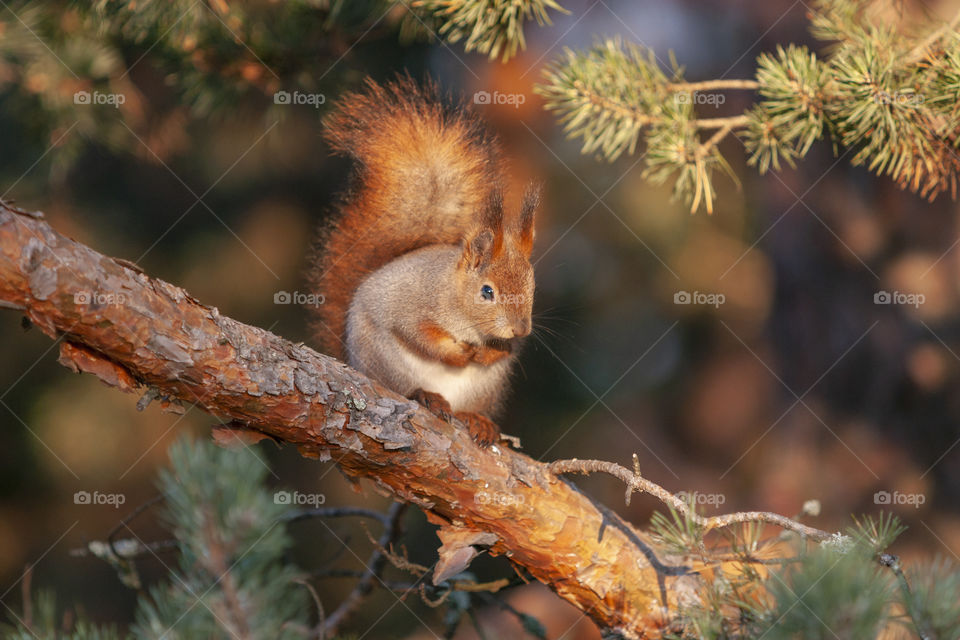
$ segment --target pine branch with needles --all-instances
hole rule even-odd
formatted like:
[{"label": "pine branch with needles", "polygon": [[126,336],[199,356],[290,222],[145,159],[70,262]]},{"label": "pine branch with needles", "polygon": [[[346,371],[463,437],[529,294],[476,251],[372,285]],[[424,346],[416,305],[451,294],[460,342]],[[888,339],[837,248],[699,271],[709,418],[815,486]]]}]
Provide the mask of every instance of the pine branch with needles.
[{"label": "pine branch with needles", "polygon": [[[944,26],[926,25],[926,37],[913,37],[881,20],[873,9],[879,3],[866,0],[819,0],[810,15],[812,34],[829,44],[823,56],[793,43],[757,57],[755,79],[686,81],[683,69],[671,57],[669,73],[649,49],[612,37],[585,51],[567,51],[546,69],[537,91],[546,98],[546,108],[556,113],[568,136],[583,140],[583,153],[595,153],[609,161],[645,149],[645,176],[656,183],[674,182],[674,195],[696,211],[702,205],[711,213],[716,196],[714,181],[718,170],[736,179],[719,147],[733,133],[743,144],[749,163],[762,174],[803,159],[815,141],[829,136],[835,145],[853,149],[851,162],[893,179],[899,186],[931,199],[946,191],[955,197],[960,167],[960,36],[956,31],[960,15]],[[755,91],[756,102],[740,114],[702,118],[703,105],[721,106],[727,90]]]}]

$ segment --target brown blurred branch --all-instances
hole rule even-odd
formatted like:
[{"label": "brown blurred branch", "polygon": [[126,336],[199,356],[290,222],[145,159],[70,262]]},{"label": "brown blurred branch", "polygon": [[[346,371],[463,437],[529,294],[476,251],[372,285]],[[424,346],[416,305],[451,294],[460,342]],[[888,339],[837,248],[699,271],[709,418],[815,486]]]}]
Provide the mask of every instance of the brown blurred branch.
[{"label": "brown blurred branch", "polygon": [[23,312],[46,335],[63,338],[59,361],[77,371],[89,372],[121,390],[155,389],[154,395],[188,403],[231,421],[232,430],[250,442],[266,436],[295,445],[305,457],[334,460],[349,478],[367,478],[396,497],[419,506],[439,529],[453,561],[476,545],[485,545],[493,555],[504,555],[586,613],[601,627],[629,638],[658,638],[679,600],[693,600],[702,582],[693,561],[689,567],[657,555],[648,537],[552,474],[547,466],[502,445],[479,449],[464,429],[437,419],[421,406],[390,391],[334,359],[221,315],[174,285],[150,277],[125,261],[109,258],[54,231],[41,216],[0,203],[0,301]]},{"label": "brown blurred branch", "polygon": [[674,82],[668,84],[668,88],[673,91],[708,91],[726,89],[739,89],[754,90],[760,87],[759,82],[755,80],[739,79],[716,79],[714,80],[692,82]]},{"label": "brown blurred branch", "polygon": [[746,127],[749,123],[749,117],[746,115],[740,115],[736,116],[730,116],[714,118],[695,119],[694,123],[698,128],[705,129],[717,129],[726,130],[723,135],[725,135],[731,130]]},{"label": "brown blurred branch", "polygon": [[321,637],[334,636],[341,625],[362,603],[373,590],[377,583],[382,583],[382,573],[387,564],[387,559],[382,550],[385,546],[393,543],[400,533],[400,520],[407,505],[402,503],[394,503],[390,508],[386,517],[384,530],[377,542],[377,546],[365,564],[366,570],[345,600],[339,604],[337,608],[326,617],[321,628]]}]

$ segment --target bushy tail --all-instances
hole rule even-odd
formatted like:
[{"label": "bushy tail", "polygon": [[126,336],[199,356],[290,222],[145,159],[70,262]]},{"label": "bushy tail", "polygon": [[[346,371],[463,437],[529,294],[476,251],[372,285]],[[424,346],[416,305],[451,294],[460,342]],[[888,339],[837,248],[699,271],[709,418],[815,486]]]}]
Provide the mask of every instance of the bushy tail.
[{"label": "bushy tail", "polygon": [[347,311],[354,292],[365,277],[394,258],[429,244],[456,244],[480,225],[480,213],[493,191],[501,186],[499,144],[467,106],[449,102],[432,83],[419,85],[408,77],[402,77],[382,87],[369,79],[362,91],[344,96],[326,124],[325,137],[335,152],[351,157],[355,164],[349,188],[341,197],[337,213],[324,225],[314,249],[308,279],[312,292],[323,294],[324,304],[314,307],[315,335],[325,353],[344,359],[344,336]]}]

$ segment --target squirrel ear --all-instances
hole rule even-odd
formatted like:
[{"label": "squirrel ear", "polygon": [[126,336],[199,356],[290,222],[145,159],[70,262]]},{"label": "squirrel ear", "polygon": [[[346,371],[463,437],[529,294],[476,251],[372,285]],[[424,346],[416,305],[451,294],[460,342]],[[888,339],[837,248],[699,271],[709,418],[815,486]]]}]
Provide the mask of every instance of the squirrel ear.
[{"label": "squirrel ear", "polygon": [[470,238],[465,239],[463,247],[463,263],[469,268],[476,270],[483,270],[502,249],[504,217],[503,212],[503,199],[502,190],[496,186],[489,194],[480,215],[482,227],[480,231]]},{"label": "squirrel ear", "polygon": [[526,189],[522,201],[520,221],[520,246],[522,251],[527,258],[531,256],[535,235],[534,220],[536,211],[539,206],[541,198],[541,188],[539,184],[531,183]]},{"label": "squirrel ear", "polygon": [[502,234],[504,223],[503,193],[501,188],[498,187],[489,193],[488,197],[483,209],[481,218],[483,226],[493,232],[495,236]]},{"label": "squirrel ear", "polygon": [[471,239],[464,240],[463,255],[462,260],[466,267],[472,269],[480,271],[484,269],[490,262],[492,258],[494,250],[495,238],[494,234],[490,229],[485,229]]}]

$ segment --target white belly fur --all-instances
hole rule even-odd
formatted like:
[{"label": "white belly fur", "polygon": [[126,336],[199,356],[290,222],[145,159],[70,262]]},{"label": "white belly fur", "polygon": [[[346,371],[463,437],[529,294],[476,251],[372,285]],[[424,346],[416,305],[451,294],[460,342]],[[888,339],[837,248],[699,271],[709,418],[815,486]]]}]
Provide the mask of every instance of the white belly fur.
[{"label": "white belly fur", "polygon": [[469,411],[474,409],[473,405],[478,396],[482,396],[491,386],[497,385],[507,372],[507,365],[499,363],[489,366],[471,364],[464,367],[452,367],[439,362],[425,359],[406,349],[400,348],[402,364],[411,378],[417,381],[412,387],[438,393],[444,397],[455,411]]}]

